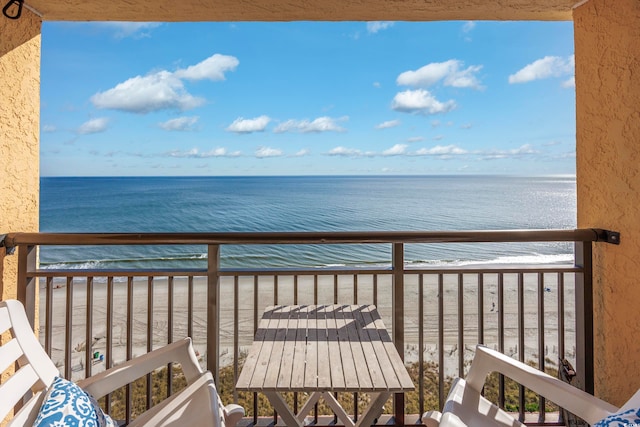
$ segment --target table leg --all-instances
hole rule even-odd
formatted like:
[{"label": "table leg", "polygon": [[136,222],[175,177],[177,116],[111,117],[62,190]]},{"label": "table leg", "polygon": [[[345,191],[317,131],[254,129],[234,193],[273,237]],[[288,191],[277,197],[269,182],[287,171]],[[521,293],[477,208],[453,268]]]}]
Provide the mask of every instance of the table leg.
[{"label": "table leg", "polygon": [[377,393],[371,393],[371,400],[369,405],[361,415],[355,424],[336,399],[330,392],[315,392],[311,394],[298,414],[295,414],[281,395],[276,392],[269,392],[265,391],[264,393],[287,426],[288,427],[304,427],[304,422],[305,418],[312,409],[318,400],[322,397],[331,408],[346,427],[370,427],[382,412],[384,405],[392,393],[387,392]]},{"label": "table leg", "polygon": [[370,393],[371,399],[369,406],[365,410],[354,427],[366,426],[365,427],[371,426],[375,420],[379,417],[383,410],[384,405],[391,395],[393,393],[387,392],[382,392],[380,393]]},{"label": "table leg", "polygon": [[346,427],[354,427],[355,425],[352,420],[339,403],[335,398],[331,392],[323,392],[322,396],[325,401],[332,409],[338,418],[343,422]]},{"label": "table leg", "polygon": [[304,422],[299,420],[295,415],[284,399],[276,392],[265,392],[264,393],[267,397],[275,409],[288,427],[304,427]]},{"label": "table leg", "polygon": [[313,392],[309,397],[297,415],[298,420],[303,423],[305,418],[311,411],[322,395],[322,393],[318,392]]}]

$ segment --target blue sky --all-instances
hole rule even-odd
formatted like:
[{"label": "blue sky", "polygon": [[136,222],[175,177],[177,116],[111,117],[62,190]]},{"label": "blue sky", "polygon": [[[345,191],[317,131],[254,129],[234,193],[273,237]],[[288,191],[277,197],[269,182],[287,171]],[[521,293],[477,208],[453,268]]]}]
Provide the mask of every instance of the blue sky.
[{"label": "blue sky", "polygon": [[42,34],[41,117],[41,176],[301,175],[502,174],[538,175],[575,174],[575,101],[572,22],[513,22],[414,22],[188,23],[84,23],[44,22]]}]

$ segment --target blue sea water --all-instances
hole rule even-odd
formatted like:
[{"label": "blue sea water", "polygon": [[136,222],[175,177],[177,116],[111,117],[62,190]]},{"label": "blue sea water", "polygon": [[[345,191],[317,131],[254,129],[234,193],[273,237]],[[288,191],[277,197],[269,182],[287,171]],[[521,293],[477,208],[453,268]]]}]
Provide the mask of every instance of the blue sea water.
[{"label": "blue sea water", "polygon": [[[405,231],[524,229],[566,229],[576,227],[576,186],[574,177],[440,176],[316,176],[312,177],[105,177],[41,178],[40,230],[44,232],[224,232],[291,231]],[[311,245],[265,246],[223,246],[221,257],[222,267],[303,267],[389,265],[391,245]],[[186,246],[124,247],[105,246],[101,247],[42,247],[41,266],[46,268],[206,268],[206,250],[205,246]],[[572,259],[573,246],[565,243],[504,244],[453,244],[407,245],[404,258],[412,265],[455,265],[492,262],[507,263],[565,262]]]}]

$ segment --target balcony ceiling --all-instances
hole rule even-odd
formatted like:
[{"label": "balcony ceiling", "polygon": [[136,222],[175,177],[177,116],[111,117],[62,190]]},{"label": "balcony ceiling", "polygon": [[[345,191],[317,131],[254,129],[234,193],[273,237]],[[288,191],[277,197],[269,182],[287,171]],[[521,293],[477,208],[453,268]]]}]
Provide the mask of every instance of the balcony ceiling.
[{"label": "balcony ceiling", "polygon": [[26,4],[49,21],[161,21],[165,22],[178,21],[287,21],[310,20],[337,21],[402,20],[413,21],[454,20],[572,20],[571,8],[579,0],[317,0],[313,2],[305,0],[110,0],[26,0]]}]

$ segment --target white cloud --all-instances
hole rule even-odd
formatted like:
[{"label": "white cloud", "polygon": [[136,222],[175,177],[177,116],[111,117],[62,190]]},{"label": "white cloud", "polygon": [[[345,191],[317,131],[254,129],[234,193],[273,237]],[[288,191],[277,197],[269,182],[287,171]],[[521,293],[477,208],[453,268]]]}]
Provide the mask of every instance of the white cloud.
[{"label": "white cloud", "polygon": [[220,147],[221,148],[216,148],[206,152],[201,152],[196,148],[186,151],[174,150],[166,153],[167,156],[177,158],[197,158],[199,159],[204,158],[227,157],[239,157],[242,153],[238,151],[232,152],[228,152],[226,148]]},{"label": "white cloud", "polygon": [[463,69],[463,62],[458,60],[453,59],[439,63],[430,63],[414,71],[405,71],[398,76],[396,81],[398,85],[404,86],[421,87],[428,87],[442,80],[444,85],[459,88],[467,88],[482,89],[480,82],[475,74],[482,69],[482,65],[475,65]]},{"label": "white cloud", "polygon": [[510,153],[515,155],[532,154],[537,154],[538,152],[529,144],[525,144],[520,147],[509,151]]},{"label": "white cloud", "polygon": [[562,143],[562,142],[555,140],[541,144],[544,146],[554,146],[561,145]]},{"label": "white cloud", "polygon": [[463,129],[467,130],[472,128],[474,126],[470,123],[468,123],[460,125],[460,128]]},{"label": "white cloud", "polygon": [[574,73],[575,63],[574,54],[566,58],[555,56],[546,56],[527,65],[515,73],[509,76],[508,80],[510,84],[523,83],[546,78],[567,76]]},{"label": "white cloud", "polygon": [[563,159],[572,158],[576,158],[576,154],[575,151],[570,151],[572,152],[566,152],[559,155],[554,158],[557,158]]},{"label": "white cloud", "polygon": [[468,33],[472,31],[475,28],[476,24],[474,21],[468,21],[463,25],[462,30],[464,33]]},{"label": "white cloud", "polygon": [[293,132],[308,133],[316,133],[333,131],[334,132],[343,132],[347,130],[339,126],[337,122],[349,120],[347,116],[336,119],[326,116],[325,116],[314,119],[313,121],[305,120],[288,120],[278,125],[274,130],[275,133]]},{"label": "white cloud", "polygon": [[97,25],[115,30],[114,36],[117,38],[124,38],[129,37],[140,38],[149,37],[149,33],[148,30],[159,27],[162,23],[154,22],[125,22],[113,21],[111,22],[99,22],[94,24]]},{"label": "white cloud", "polygon": [[106,131],[109,120],[108,118],[95,118],[88,121],[84,123],[77,129],[77,133],[82,135],[89,134],[100,133]]},{"label": "white cloud", "polygon": [[469,152],[455,145],[449,145],[445,146],[437,145],[429,149],[425,148],[416,151],[415,154],[421,156],[429,156],[462,155],[467,154]]},{"label": "white cloud", "polygon": [[239,64],[239,60],[232,56],[217,54],[215,54],[210,57],[197,64],[184,69],[180,69],[175,72],[175,76],[180,79],[197,80],[202,80],[206,79],[214,81],[220,81],[225,80],[225,72],[234,71]]},{"label": "white cloud", "polygon": [[49,133],[57,131],[57,127],[54,125],[43,125],[42,127],[42,131],[45,132]]},{"label": "white cloud", "polygon": [[386,121],[379,124],[375,126],[375,129],[385,129],[395,127],[400,125],[401,124],[400,120],[392,120],[390,121]]},{"label": "white cloud", "polygon": [[310,150],[306,149],[302,149],[293,155],[293,157],[302,157],[306,156],[310,154]]},{"label": "white cloud", "polygon": [[573,76],[568,79],[562,82],[562,87],[567,88],[575,88],[575,76]]},{"label": "white cloud", "polygon": [[158,124],[161,129],[168,131],[188,131],[193,129],[193,127],[199,119],[198,115],[189,117],[185,116],[181,117],[165,121]]},{"label": "white cloud", "polygon": [[340,146],[334,148],[330,150],[327,154],[333,156],[354,157],[358,157],[362,155],[362,153],[360,150],[347,148],[345,147]]},{"label": "white cloud", "polygon": [[226,152],[226,149],[225,152],[225,156],[228,157],[238,157],[242,156],[242,152],[240,151]]},{"label": "white cloud", "polygon": [[395,144],[395,145],[381,152],[364,152],[358,149],[354,149],[341,146],[336,147],[330,150],[327,154],[332,156],[351,157],[380,157],[403,156],[411,157],[416,156],[431,156],[443,159],[447,159],[456,156],[472,154],[466,150],[455,145],[446,145],[448,146],[437,145],[431,148],[422,148],[416,151],[408,151],[409,145],[405,144]]},{"label": "white cloud", "polygon": [[199,152],[197,148],[193,148],[193,149],[186,151],[173,150],[166,153],[166,156],[176,158],[199,158],[201,157]]},{"label": "white cloud", "polygon": [[[400,143],[379,152],[363,151],[359,149],[342,146],[338,146],[324,153],[324,155],[347,158],[384,157],[400,156],[409,158],[422,157],[429,157],[443,161],[455,158],[465,158],[469,156],[485,161],[507,159],[516,159],[524,157],[536,158],[542,154],[530,144],[525,144],[519,147],[511,149],[501,149],[469,151],[455,144],[445,145],[438,145],[423,148],[413,151],[408,150],[411,145]],[[240,151],[230,152],[225,148],[220,147],[207,151],[200,151],[197,147],[184,151],[176,150],[165,153],[165,156],[176,158],[204,159],[209,158],[238,157],[243,155]],[[254,156],[260,159],[286,156],[290,158],[304,157],[311,154],[310,150],[302,149],[294,154],[285,155],[282,150],[265,146],[261,146],[254,152]],[[554,154],[551,158],[561,158],[575,156],[575,152]]]},{"label": "white cloud", "polygon": [[539,153],[529,144],[525,144],[515,149],[507,150],[497,150],[489,151],[482,153],[481,158],[483,160],[490,160],[512,158],[516,158],[528,155],[533,155]]},{"label": "white cloud", "polygon": [[393,156],[402,155],[406,153],[407,145],[403,144],[397,144],[392,147],[388,149],[383,151],[382,154],[384,156]]},{"label": "white cloud", "polygon": [[379,82],[374,82],[373,85],[374,87],[379,88],[381,87],[381,83]]},{"label": "white cloud", "polygon": [[367,22],[367,32],[373,34],[374,34],[382,30],[388,29],[394,25],[394,21],[370,21],[372,22]]},{"label": "white cloud", "polygon": [[96,108],[105,109],[111,109],[143,114],[166,109],[176,109],[182,111],[198,107],[205,103],[204,99],[195,97],[188,93],[185,89],[183,83],[170,72],[166,71],[161,71],[144,77],[138,76],[129,79],[104,92],[97,93],[90,98]]},{"label": "white cloud", "polygon": [[444,85],[459,88],[467,88],[482,89],[483,87],[477,78],[474,74],[478,72],[482,69],[482,66],[471,66],[465,69],[457,71],[453,73],[446,77],[444,81]]},{"label": "white cloud", "polygon": [[416,137],[411,137],[407,138],[407,142],[411,143],[420,142],[425,140],[425,138],[421,136],[414,136]]},{"label": "white cloud", "polygon": [[260,147],[256,150],[255,155],[258,158],[260,158],[279,157],[283,155],[283,152],[281,150],[267,147]]},{"label": "white cloud", "polygon": [[271,120],[268,116],[263,115],[253,119],[245,119],[241,117],[236,119],[232,124],[228,126],[226,130],[232,132],[238,133],[242,133],[263,132],[268,124]]},{"label": "white cloud", "polygon": [[396,94],[392,102],[392,109],[398,111],[410,113],[418,113],[427,115],[431,114],[446,113],[456,108],[456,104],[455,101],[451,100],[444,102],[438,101],[429,91],[422,89],[416,90],[409,90],[402,92]]},{"label": "white cloud", "polygon": [[454,60],[450,60],[442,63],[432,63],[424,66],[414,71],[405,71],[398,76],[396,81],[398,85],[408,86],[425,87],[430,86],[442,79],[450,72],[456,61]]},{"label": "white cloud", "polygon": [[163,70],[144,76],[136,76],[125,81],[106,91],[97,93],[90,98],[96,108],[117,110],[143,114],[160,110],[173,109],[183,111],[195,108],[204,104],[205,100],[188,93],[181,79],[198,80],[202,79],[217,80],[224,80],[224,72],[233,71],[239,62],[233,57],[216,54],[193,66],[173,72]]}]

